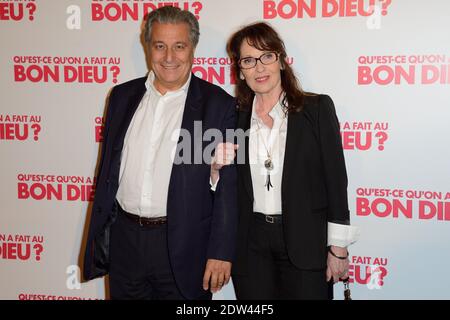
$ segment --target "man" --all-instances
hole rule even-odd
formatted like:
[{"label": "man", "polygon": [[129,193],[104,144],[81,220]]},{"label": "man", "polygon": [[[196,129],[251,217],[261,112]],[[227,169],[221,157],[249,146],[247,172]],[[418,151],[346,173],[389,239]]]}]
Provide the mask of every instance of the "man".
[{"label": "man", "polygon": [[[201,138],[197,133],[194,137],[194,122],[201,121],[202,131],[215,127],[225,134],[225,130],[235,126],[235,100],[221,89],[198,78],[191,73],[195,48],[198,42],[199,28],[196,18],[190,13],[168,5],[152,12],[148,16],[145,28],[145,38],[151,66],[151,70],[147,77],[136,79],[113,88],[109,99],[99,171],[84,263],[84,277],[89,280],[109,273],[110,283],[110,294],[112,299],[211,299],[212,294],[229,282],[231,263],[234,253],[237,218],[236,199],[236,174],[234,165],[222,167],[217,188],[213,192],[209,182],[210,168],[206,158],[199,164],[192,161],[203,153],[206,143],[192,140]],[[193,138],[187,144],[192,150],[185,150],[186,141],[173,140],[174,133],[180,129],[189,132]],[[174,153],[182,158],[181,162],[173,158]]]}]

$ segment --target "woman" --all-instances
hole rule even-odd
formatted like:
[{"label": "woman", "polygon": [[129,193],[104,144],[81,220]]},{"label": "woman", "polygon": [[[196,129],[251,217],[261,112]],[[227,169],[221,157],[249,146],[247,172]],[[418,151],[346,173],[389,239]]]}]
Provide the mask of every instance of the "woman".
[{"label": "woman", "polygon": [[[277,32],[265,22],[248,25],[233,34],[228,44],[228,50],[233,62],[233,71],[236,77],[236,96],[239,106],[238,129],[251,130],[243,146],[238,149],[245,152],[245,163],[238,165],[239,222],[237,251],[232,271],[233,282],[238,299],[333,299],[332,284],[348,276],[349,261],[346,247],[356,240],[357,228],[349,226],[349,214],[347,198],[347,178],[338,122],[332,100],[328,96],[305,93],[300,88],[292,69],[286,62],[286,52],[284,44]],[[232,144],[219,145],[211,170],[212,183],[216,182],[220,168],[228,163],[234,152]]]}]

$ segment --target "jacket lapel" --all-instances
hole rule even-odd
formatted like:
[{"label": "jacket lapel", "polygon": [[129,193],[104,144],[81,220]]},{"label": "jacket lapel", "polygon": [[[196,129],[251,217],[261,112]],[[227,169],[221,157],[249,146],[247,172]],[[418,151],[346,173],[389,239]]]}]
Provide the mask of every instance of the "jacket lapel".
[{"label": "jacket lapel", "polygon": [[283,163],[282,182],[282,186],[281,191],[282,195],[286,195],[288,190],[286,188],[293,185],[290,181],[290,177],[289,172],[293,172],[291,168],[295,165],[295,151],[298,146],[298,142],[296,129],[298,129],[300,124],[300,120],[302,116],[303,112],[293,112],[288,114],[288,121],[286,138],[285,153]]},{"label": "jacket lapel", "polygon": [[[188,130],[191,134],[198,133],[194,131],[194,121],[202,121],[202,104],[201,100],[202,94],[199,85],[199,81],[197,77],[192,73],[184,109],[182,122],[181,129]],[[193,138],[198,138],[197,136]]]},{"label": "jacket lapel", "polygon": [[130,95],[127,102],[123,103],[123,105],[127,106],[122,117],[115,117],[122,120],[119,125],[118,132],[114,141],[114,145],[113,146],[114,150],[122,150],[125,136],[129,126],[134,114],[142,99],[146,91],[145,82],[147,78],[145,76],[139,84],[135,89]]},{"label": "jacket lapel", "polygon": [[[200,127],[195,131],[195,121],[202,121],[203,113],[202,102],[202,98],[199,80],[194,74],[192,74],[187,95],[182,119],[181,128],[182,131],[187,130],[190,134],[191,139],[189,143],[184,142],[180,143],[182,139],[181,135],[179,137],[170,179],[167,203],[167,212],[174,212],[177,210],[172,210],[172,206],[181,203],[185,203],[181,197],[187,193],[179,192],[178,188],[182,188],[187,177],[188,171],[185,169],[189,167],[184,164],[178,157],[182,159],[186,159],[184,153],[183,147],[189,145],[191,152],[189,159],[193,164],[195,154],[199,154],[203,157],[202,147],[202,143],[196,143],[193,141],[198,141],[202,142],[202,138],[194,135],[202,135],[203,131]],[[200,150],[196,150],[193,148],[200,148]]]},{"label": "jacket lapel", "polygon": [[[253,191],[251,176],[250,164],[249,159],[249,134],[245,134],[245,144],[244,148],[245,152],[245,164],[238,164],[237,169],[238,167],[239,176],[242,177],[243,181],[249,197],[253,203],[254,198]],[[239,115],[237,128],[243,130],[247,133],[247,132],[250,128],[251,115],[251,111],[239,111]]]}]

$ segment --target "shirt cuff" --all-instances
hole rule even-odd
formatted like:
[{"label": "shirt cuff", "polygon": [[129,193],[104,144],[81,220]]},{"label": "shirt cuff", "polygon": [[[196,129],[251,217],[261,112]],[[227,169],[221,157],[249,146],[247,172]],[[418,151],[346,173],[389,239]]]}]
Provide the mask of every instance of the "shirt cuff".
[{"label": "shirt cuff", "polygon": [[213,185],[212,180],[210,176],[210,190],[214,192],[216,191],[217,185],[220,179],[220,175],[214,184]]},{"label": "shirt cuff", "polygon": [[340,247],[347,247],[352,244],[356,242],[359,238],[360,232],[359,228],[355,226],[345,225],[328,222],[328,246],[332,245]]}]

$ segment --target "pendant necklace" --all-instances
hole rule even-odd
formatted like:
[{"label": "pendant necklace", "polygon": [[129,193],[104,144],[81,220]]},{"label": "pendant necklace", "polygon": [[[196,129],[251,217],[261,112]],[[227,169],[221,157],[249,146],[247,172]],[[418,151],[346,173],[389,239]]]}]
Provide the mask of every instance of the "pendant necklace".
[{"label": "pendant necklace", "polygon": [[[264,186],[267,187],[268,192],[272,186],[273,189],[273,187],[270,177],[270,173],[274,168],[274,166],[272,160],[272,154],[273,142],[270,146],[270,152],[269,149],[266,145],[264,137],[260,134],[259,133],[260,131],[261,133],[261,128],[258,119],[256,122],[258,127],[258,134],[260,137],[262,141],[267,154],[267,158],[264,162],[264,166],[266,170],[267,174],[266,178],[266,182]],[[278,130],[278,135],[279,133],[286,118],[286,115],[285,115],[282,120],[280,126]],[[270,143],[270,139],[271,133],[270,131],[269,137],[269,141]]]}]

